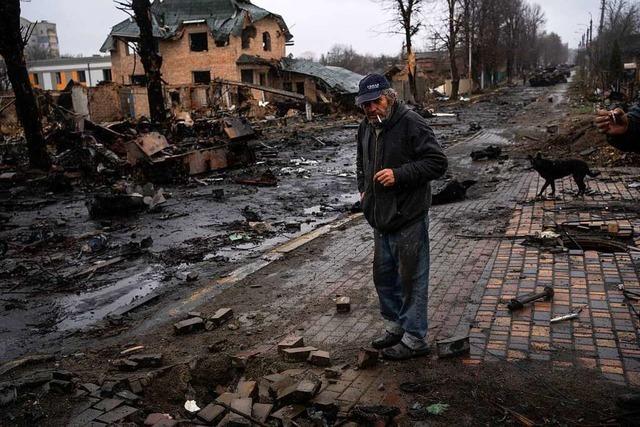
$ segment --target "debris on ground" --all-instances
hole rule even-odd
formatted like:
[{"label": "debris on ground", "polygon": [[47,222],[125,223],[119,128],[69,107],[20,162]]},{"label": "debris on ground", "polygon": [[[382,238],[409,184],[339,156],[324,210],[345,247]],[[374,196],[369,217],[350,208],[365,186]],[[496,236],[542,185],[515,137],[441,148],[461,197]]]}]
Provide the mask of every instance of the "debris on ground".
[{"label": "debris on ground", "polygon": [[470,155],[472,160],[476,161],[485,160],[490,160],[503,159],[506,157],[502,156],[502,148],[494,145],[490,145],[484,149],[472,151]]},{"label": "debris on ground", "polygon": [[475,185],[478,182],[474,180],[465,180],[460,183],[457,179],[453,179],[446,182],[446,184],[438,191],[432,195],[432,205],[436,206],[439,205],[465,200],[467,191],[471,186]]}]

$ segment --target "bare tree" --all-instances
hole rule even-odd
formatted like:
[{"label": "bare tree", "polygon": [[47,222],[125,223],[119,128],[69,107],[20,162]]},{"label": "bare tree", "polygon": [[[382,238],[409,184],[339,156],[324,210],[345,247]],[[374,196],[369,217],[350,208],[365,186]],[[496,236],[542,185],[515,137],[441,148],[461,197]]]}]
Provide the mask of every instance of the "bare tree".
[{"label": "bare tree", "polygon": [[58,56],[51,49],[47,48],[37,45],[30,45],[25,48],[24,53],[26,59],[30,61],[41,60],[55,58]]},{"label": "bare tree", "polygon": [[378,73],[382,73],[391,66],[397,62],[398,57],[383,55],[375,56],[358,54],[351,46],[339,45],[334,45],[326,54],[322,54],[320,58],[320,63],[325,65],[342,67],[360,74],[365,74],[373,72]]},{"label": "bare tree", "polygon": [[27,143],[30,163],[33,167],[46,170],[50,167],[50,159],[47,152],[45,140],[43,134],[40,112],[29,80],[24,53],[26,39],[22,36],[20,24],[20,0],[3,0],[0,4],[0,48],[0,54],[4,59],[6,66],[7,74],[16,98],[16,109],[18,117],[23,127]]},{"label": "bare tree", "polygon": [[415,53],[413,49],[413,37],[419,32],[423,25],[420,17],[423,5],[423,0],[377,0],[383,5],[384,9],[391,13],[393,17],[390,20],[392,32],[404,35],[404,47],[406,51],[408,74],[411,98],[407,101],[414,103],[417,96],[416,75],[415,77],[416,67],[416,62]]},{"label": "bare tree", "polygon": [[433,35],[434,39],[440,42],[448,53],[450,68],[451,85],[452,87],[450,97],[454,99],[458,97],[460,76],[458,66],[458,48],[461,43],[462,30],[465,24],[465,7],[468,9],[470,2],[466,0],[445,0],[446,8],[444,23],[444,28],[440,30],[434,30]]},{"label": "bare tree", "polygon": [[139,28],[140,33],[138,45],[139,55],[145,71],[148,96],[151,118],[152,122],[161,123],[166,120],[166,113],[162,83],[162,76],[161,69],[163,60],[158,50],[158,44],[153,35],[153,21],[150,0],[130,0],[126,1],[114,0],[118,8],[131,16],[136,22]]}]

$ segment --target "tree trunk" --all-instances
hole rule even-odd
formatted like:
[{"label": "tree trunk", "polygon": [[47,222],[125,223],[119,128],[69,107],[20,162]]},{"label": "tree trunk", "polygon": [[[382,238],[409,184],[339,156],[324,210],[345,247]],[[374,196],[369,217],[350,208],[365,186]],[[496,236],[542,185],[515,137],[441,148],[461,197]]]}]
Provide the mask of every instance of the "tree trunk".
[{"label": "tree trunk", "polygon": [[166,113],[164,95],[162,85],[162,78],[161,69],[163,60],[158,51],[158,45],[153,36],[153,32],[151,10],[151,6],[149,0],[132,0],[132,9],[134,13],[136,22],[140,30],[140,38],[138,47],[141,60],[145,71],[150,112],[152,122],[159,123],[163,123],[166,119]]},{"label": "tree trunk", "polygon": [[450,97],[452,99],[457,99],[459,91],[459,73],[456,58],[457,34],[455,23],[455,6],[456,0],[448,0],[449,10],[449,15],[448,19],[449,27],[449,35],[448,48],[450,64],[451,80],[452,89]]},{"label": "tree trunk", "polygon": [[23,127],[27,144],[30,163],[32,167],[48,170],[50,166],[50,159],[47,152],[45,140],[43,135],[40,112],[28,76],[24,54],[24,43],[20,29],[20,9],[19,0],[3,0],[0,4],[0,29],[0,53],[5,61],[8,77],[13,89],[16,99],[15,105],[18,117]]}]

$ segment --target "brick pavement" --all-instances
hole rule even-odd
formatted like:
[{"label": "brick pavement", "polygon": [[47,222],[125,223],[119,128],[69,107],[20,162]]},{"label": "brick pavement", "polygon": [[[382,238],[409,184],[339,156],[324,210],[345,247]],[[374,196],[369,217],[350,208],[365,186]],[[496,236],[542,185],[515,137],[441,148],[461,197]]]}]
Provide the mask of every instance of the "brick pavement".
[{"label": "brick pavement", "polygon": [[[613,178],[588,182],[595,194],[577,202],[571,194],[575,189],[571,179],[563,180],[558,187],[559,200],[532,201],[542,184],[536,173],[527,173],[513,176],[499,184],[496,190],[476,199],[433,208],[431,214],[431,270],[429,304],[429,342],[463,333],[471,334],[472,352],[463,361],[469,365],[505,359],[512,361],[527,359],[551,362],[556,368],[585,367],[595,369],[614,382],[630,385],[640,385],[639,325],[616,286],[622,282],[629,289],[640,290],[638,276],[629,253],[607,253],[573,250],[568,253],[553,253],[522,245],[522,236],[542,231],[546,225],[571,221],[589,222],[612,217],[607,209],[575,209],[580,206],[601,206],[622,200],[637,201],[639,193]],[[282,310],[311,306],[320,300],[346,294],[352,298],[352,312],[338,315],[333,308],[308,316],[301,322],[292,322],[284,331],[302,333],[307,344],[332,351],[342,360],[354,358],[357,350],[382,330],[371,274],[373,244],[371,228],[361,219],[344,229],[329,234],[327,243],[320,254],[301,263],[293,275],[309,279],[312,292],[292,292],[278,302]],[[356,403],[392,403],[398,396],[395,380],[384,366],[373,370],[359,371],[349,370],[334,384],[325,382],[321,396],[337,400],[344,411]],[[514,296],[541,290],[546,285],[553,285],[556,293],[552,302],[538,302],[512,315],[504,303]],[[549,319],[583,306],[579,319],[550,325]],[[619,219],[615,223],[640,227],[640,220]],[[284,287],[292,290],[301,280],[285,280]],[[282,311],[272,314],[274,323]]]},{"label": "brick pavement", "polygon": [[[471,330],[472,341],[475,345],[472,351],[472,360],[491,360],[495,354],[512,360],[527,359],[550,361],[559,368],[575,366],[597,369],[607,378],[617,383],[640,386],[639,322],[616,286],[622,282],[627,289],[638,291],[639,284],[632,254],[626,252],[606,253],[589,250],[573,250],[568,253],[553,254],[531,247],[520,246],[519,239],[500,241],[496,260],[476,318],[477,322]],[[506,232],[506,236],[520,236],[542,231],[543,227],[558,223],[577,222],[585,225],[594,221],[616,224],[620,227],[631,226],[637,230],[640,225],[638,219],[612,219],[621,216],[612,214],[611,206],[616,202],[625,201],[637,203],[639,193],[618,180],[605,174],[602,180],[591,180],[589,184],[595,194],[585,197],[584,202],[576,202],[572,194],[576,189],[572,179],[564,179],[558,189],[559,200],[549,200],[523,205],[515,210]],[[552,302],[538,302],[512,315],[501,302],[518,295],[541,290],[546,285],[554,285],[555,295]],[[549,324],[550,318],[565,314],[582,307],[579,320]],[[542,180],[533,179],[526,199],[531,200],[542,185]]]}]

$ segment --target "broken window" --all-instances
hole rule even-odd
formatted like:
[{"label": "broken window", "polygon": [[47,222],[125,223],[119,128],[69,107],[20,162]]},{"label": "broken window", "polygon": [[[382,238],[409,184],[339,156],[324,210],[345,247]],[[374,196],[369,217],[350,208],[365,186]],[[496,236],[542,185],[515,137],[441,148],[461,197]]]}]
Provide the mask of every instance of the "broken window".
[{"label": "broken window", "polygon": [[259,76],[259,84],[262,86],[266,86],[266,74],[264,73],[260,73]]},{"label": "broken window", "polygon": [[61,72],[56,72],[55,75],[56,84],[59,85],[63,84],[62,83],[62,76]]},{"label": "broken window", "polygon": [[190,50],[194,52],[202,52],[208,50],[208,36],[206,32],[201,33],[192,33],[189,35],[190,39]]},{"label": "broken window", "polygon": [[272,50],[271,41],[271,37],[269,32],[264,32],[263,35],[263,50],[266,51],[270,51]]},{"label": "broken window", "polygon": [[304,94],[305,93],[304,86],[304,82],[296,82],[296,92],[300,94]]},{"label": "broken window", "polygon": [[131,84],[135,85],[146,86],[147,84],[147,80],[146,75],[142,74],[143,75],[132,75],[131,78]]},{"label": "broken window", "polygon": [[171,99],[172,104],[177,105],[179,105],[181,101],[180,97],[180,93],[176,90],[172,90],[169,94]]},{"label": "broken window", "polygon": [[125,54],[126,56],[130,56],[131,54],[131,48],[128,42],[124,42]]},{"label": "broken window", "polygon": [[244,83],[248,83],[252,84],[254,83],[253,74],[253,70],[241,70],[241,81]]},{"label": "broken window", "polygon": [[228,45],[229,43],[229,38],[227,35],[225,38],[221,39],[216,39],[215,42],[216,47],[224,47]]},{"label": "broken window", "polygon": [[250,39],[255,38],[256,36],[256,28],[253,26],[249,26],[244,29],[243,28],[241,39],[242,37],[242,49],[249,49],[250,47]]},{"label": "broken window", "polygon": [[211,72],[209,71],[194,71],[193,74],[193,82],[196,84],[209,84],[211,81]]},{"label": "broken window", "polygon": [[112,73],[110,69],[103,69],[103,81],[112,81]]},{"label": "broken window", "polygon": [[292,82],[284,82],[283,85],[283,89],[286,91],[292,92]]},{"label": "broken window", "polygon": [[78,80],[81,83],[86,83],[87,79],[86,78],[86,74],[84,70],[81,70],[77,72]]}]

